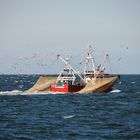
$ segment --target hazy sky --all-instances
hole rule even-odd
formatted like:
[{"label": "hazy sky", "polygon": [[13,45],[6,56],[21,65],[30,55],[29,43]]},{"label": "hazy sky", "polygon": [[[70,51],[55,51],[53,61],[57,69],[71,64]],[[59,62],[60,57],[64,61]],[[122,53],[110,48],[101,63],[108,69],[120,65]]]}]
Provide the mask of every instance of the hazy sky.
[{"label": "hazy sky", "polygon": [[[0,0],[0,67],[0,73],[52,73],[56,72],[56,67],[54,67],[54,63],[56,59],[56,54],[61,53],[74,55],[74,56],[79,54],[87,48],[89,44],[93,45],[96,53],[100,55],[104,51],[110,54],[113,72],[118,73],[140,73],[140,55],[139,57],[140,49],[140,0]],[[77,57],[75,60],[79,59]]]}]

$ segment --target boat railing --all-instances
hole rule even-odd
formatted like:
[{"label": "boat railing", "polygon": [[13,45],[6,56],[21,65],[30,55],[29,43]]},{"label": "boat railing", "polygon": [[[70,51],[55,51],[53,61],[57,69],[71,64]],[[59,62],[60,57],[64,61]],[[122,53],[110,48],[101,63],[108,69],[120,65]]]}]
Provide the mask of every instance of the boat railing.
[{"label": "boat railing", "polygon": [[59,80],[66,80],[71,81],[75,80],[75,77],[59,77]]}]

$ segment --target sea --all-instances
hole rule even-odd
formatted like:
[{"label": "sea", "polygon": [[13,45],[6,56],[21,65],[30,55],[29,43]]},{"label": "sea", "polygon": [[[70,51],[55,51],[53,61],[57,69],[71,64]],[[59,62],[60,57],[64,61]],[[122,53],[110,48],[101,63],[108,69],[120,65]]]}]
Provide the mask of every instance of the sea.
[{"label": "sea", "polygon": [[38,93],[31,94],[23,92],[33,86],[39,77],[39,75],[0,75],[0,140],[140,140],[140,75],[122,75],[119,81],[113,85],[113,90],[107,93],[80,94],[64,94]]}]

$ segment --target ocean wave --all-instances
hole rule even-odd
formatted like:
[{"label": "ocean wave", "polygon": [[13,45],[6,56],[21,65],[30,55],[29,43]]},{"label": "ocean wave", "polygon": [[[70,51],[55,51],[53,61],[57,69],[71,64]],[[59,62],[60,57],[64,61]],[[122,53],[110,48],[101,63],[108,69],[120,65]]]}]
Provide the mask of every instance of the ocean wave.
[{"label": "ocean wave", "polygon": [[118,93],[122,91],[118,89],[117,89],[115,89],[110,92],[112,93]]},{"label": "ocean wave", "polygon": [[46,92],[34,92],[30,93],[24,92],[20,94],[23,95],[47,95],[52,93]]},{"label": "ocean wave", "polygon": [[69,119],[75,117],[75,115],[70,115],[62,117],[65,119]]},{"label": "ocean wave", "polygon": [[133,84],[135,84],[135,81],[130,82]]},{"label": "ocean wave", "polygon": [[11,91],[0,91],[0,95],[15,95],[20,94],[24,91],[17,90],[13,90]]},{"label": "ocean wave", "polygon": [[17,90],[13,90],[11,91],[0,91],[0,95],[42,95],[55,94],[61,94],[63,93],[59,93],[45,92],[36,92],[28,93],[23,91]]}]

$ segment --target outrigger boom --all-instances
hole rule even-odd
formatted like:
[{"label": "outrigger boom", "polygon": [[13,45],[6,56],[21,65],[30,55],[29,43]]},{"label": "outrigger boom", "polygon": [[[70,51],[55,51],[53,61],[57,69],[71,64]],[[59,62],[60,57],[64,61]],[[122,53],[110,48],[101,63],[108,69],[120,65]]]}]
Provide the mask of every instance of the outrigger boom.
[{"label": "outrigger boom", "polygon": [[[71,70],[76,74],[83,80],[83,82],[85,82],[85,80],[83,79],[82,75],[77,71],[68,63],[69,59],[68,58],[66,60],[65,59],[61,57],[61,55],[59,55],[58,53],[57,58],[61,59],[66,65]],[[67,60],[67,61],[66,61]]]}]

